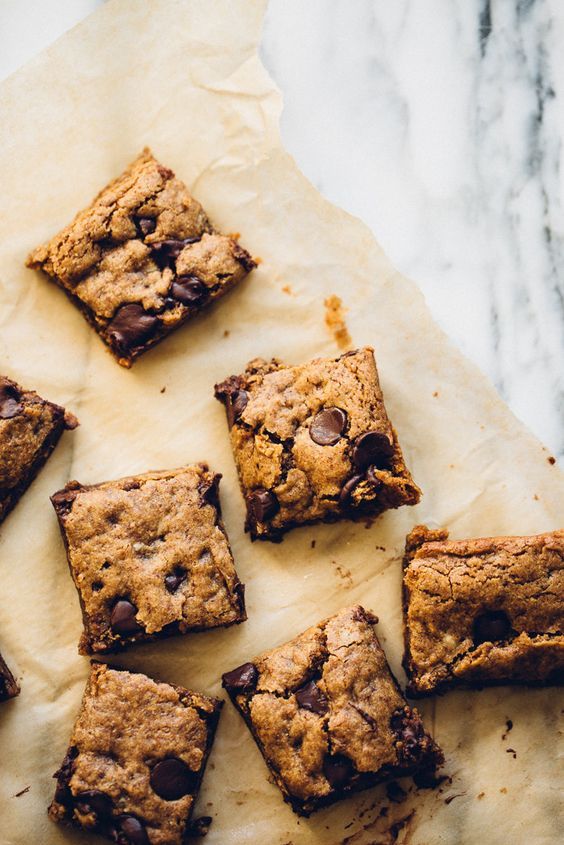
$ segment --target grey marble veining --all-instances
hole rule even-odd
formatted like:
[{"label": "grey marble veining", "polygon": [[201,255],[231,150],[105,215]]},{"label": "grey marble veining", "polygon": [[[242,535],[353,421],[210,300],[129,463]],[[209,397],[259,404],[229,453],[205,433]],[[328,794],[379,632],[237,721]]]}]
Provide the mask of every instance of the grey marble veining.
[{"label": "grey marble veining", "polygon": [[564,36],[564,4],[545,0],[397,0],[392,4],[376,0],[308,0],[271,0],[264,29],[262,59],[284,93],[283,139],[304,172],[329,199],[365,220],[398,268],[420,283],[434,315],[457,344],[491,377],[502,397],[554,453],[564,455],[564,262],[561,158],[564,127],[564,63],[560,55]]}]

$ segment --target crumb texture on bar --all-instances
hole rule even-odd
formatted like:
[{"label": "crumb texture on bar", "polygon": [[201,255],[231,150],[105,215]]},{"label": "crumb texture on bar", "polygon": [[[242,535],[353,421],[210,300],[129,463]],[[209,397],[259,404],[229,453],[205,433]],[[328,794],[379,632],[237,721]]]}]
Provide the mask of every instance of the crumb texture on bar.
[{"label": "crumb texture on bar", "polygon": [[75,428],[78,424],[74,416],[61,407],[42,398],[33,391],[26,390],[14,381],[0,376],[0,522],[4,519],[21,496],[50,455],[64,430]]},{"label": "crumb texture on bar", "polygon": [[343,610],[283,645],[224,675],[223,683],[248,725],[285,798],[296,812],[305,815],[348,794],[386,779],[433,769],[443,761],[441,751],[425,731],[417,711],[409,708],[389,668],[373,629],[376,619],[359,605]]},{"label": "crumb texture on bar", "polygon": [[81,600],[84,628],[80,648],[83,653],[110,651],[129,643],[169,634],[233,624],[245,619],[243,589],[238,579],[230,547],[221,519],[218,495],[219,476],[203,464],[169,471],[156,472],[85,487],[73,481],[52,497],[65,543],[71,572]]},{"label": "crumb texture on bar", "polygon": [[255,539],[277,539],[293,526],[311,522],[374,516],[387,509],[417,503],[421,495],[405,464],[396,433],[387,416],[372,349],[367,347],[344,354],[336,359],[316,359],[302,365],[288,367],[276,359],[269,362],[259,359],[251,361],[242,375],[230,377],[215,387],[216,397],[226,405],[231,442],[247,507],[247,528]]},{"label": "crumb texture on bar", "polygon": [[564,679],[564,531],[560,530],[533,536],[448,540],[448,532],[417,526],[407,538],[404,577],[405,626],[406,646],[404,666],[409,678],[409,691],[415,695],[440,691],[456,685],[477,686],[494,683],[562,683]]},{"label": "crumb texture on bar", "polygon": [[121,364],[129,367],[136,357],[211,302],[224,294],[256,266],[252,258],[235,240],[216,231],[201,206],[171,169],[162,166],[146,148],[123,174],[101,191],[90,206],[77,214],[73,222],[49,241],[32,252],[27,261],[28,266],[42,270],[63,288],[108,345]]},{"label": "crumb texture on bar", "polygon": [[117,670],[94,662],[65,760],[56,774],[57,786],[54,799],[49,808],[49,816],[54,821],[68,823],[103,835],[117,842],[131,842],[137,845],[181,845],[184,841],[218,720],[221,702],[168,684],[156,682],[142,674]]}]

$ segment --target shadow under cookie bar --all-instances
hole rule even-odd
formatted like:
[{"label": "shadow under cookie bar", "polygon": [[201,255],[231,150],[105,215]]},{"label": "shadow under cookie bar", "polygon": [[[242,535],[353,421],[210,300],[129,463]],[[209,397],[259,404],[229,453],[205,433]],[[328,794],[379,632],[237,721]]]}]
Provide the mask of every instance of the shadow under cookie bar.
[{"label": "shadow under cookie bar", "polygon": [[20,688],[11,672],[0,653],[0,702],[6,701],[18,695],[20,691]]},{"label": "shadow under cookie bar", "polygon": [[408,706],[390,669],[373,629],[376,618],[359,605],[342,610],[285,644],[265,653],[223,675],[223,685],[249,728],[274,779],[294,811],[302,817],[359,791],[393,778],[419,774],[429,777],[443,761],[442,751],[425,731],[418,712]]},{"label": "shadow under cookie bar", "polygon": [[32,482],[53,451],[65,429],[75,429],[78,424],[77,418],[62,407],[46,400],[33,391],[26,390],[14,381],[0,376],[0,522],[8,515]]},{"label": "shadow under cookie bar", "polygon": [[162,166],[146,148],[123,174],[108,185],[72,222],[49,242],[32,251],[26,266],[43,271],[60,286],[97,332],[121,365],[129,368],[136,358],[223,295],[246,276],[257,264],[234,238],[216,232],[201,206],[171,170]]},{"label": "shadow under cookie bar", "polygon": [[225,404],[232,448],[247,509],[246,529],[252,538],[279,541],[284,533],[296,526],[317,522],[373,517],[388,509],[418,503],[421,493],[405,464],[396,433],[387,415],[372,348],[366,347],[345,354],[335,359],[316,359],[299,366],[287,366],[276,359],[251,361],[243,374],[231,377],[214,387],[216,398]]},{"label": "shadow under cookie bar", "polygon": [[88,486],[72,482],[51,497],[66,547],[68,563],[81,603],[84,629],[79,645],[80,653],[87,654],[117,651],[134,643],[216,627],[226,627],[246,620],[243,585],[239,581],[221,515],[218,491],[220,477],[203,464],[173,470],[156,472]]},{"label": "shadow under cookie bar", "polygon": [[67,752],[60,769],[53,775],[58,779],[55,795],[48,811],[51,820],[98,833],[112,841],[149,845],[157,841],[162,845],[183,845],[192,831],[202,830],[212,822],[209,818],[190,821],[212,745],[223,702],[173,685],[155,681],[143,674],[120,670],[98,663],[92,663],[89,678]]},{"label": "shadow under cookie bar", "polygon": [[477,688],[500,684],[553,685],[564,683],[564,530],[532,536],[497,537],[449,541],[447,531],[417,526],[407,537],[403,581],[405,650],[403,663],[408,679],[408,694],[417,697],[444,692],[455,687]]}]

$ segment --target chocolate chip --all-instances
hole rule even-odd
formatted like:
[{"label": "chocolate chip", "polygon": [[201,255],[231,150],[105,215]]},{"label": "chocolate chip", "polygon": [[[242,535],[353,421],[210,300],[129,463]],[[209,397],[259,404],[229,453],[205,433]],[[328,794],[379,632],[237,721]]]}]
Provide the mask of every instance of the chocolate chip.
[{"label": "chocolate chip", "polygon": [[98,820],[105,820],[112,817],[113,804],[112,799],[104,793],[98,790],[89,790],[77,794],[74,798],[74,803],[78,811],[84,815],[91,814],[95,814]]},{"label": "chocolate chip", "polygon": [[512,631],[510,621],[506,613],[502,611],[487,611],[475,618],[473,625],[473,639],[476,646],[486,642],[494,642],[507,639]]},{"label": "chocolate chip", "polygon": [[343,485],[339,497],[339,505],[342,507],[347,507],[350,503],[351,497],[354,490],[363,479],[363,475],[355,474]]},{"label": "chocolate chip", "polygon": [[247,499],[247,510],[248,518],[255,523],[264,522],[271,519],[279,511],[279,504],[274,492],[259,488],[250,493]]},{"label": "chocolate chip", "polygon": [[170,293],[174,300],[189,306],[196,306],[205,301],[209,295],[209,290],[203,282],[194,276],[185,275],[177,277],[171,286]]},{"label": "chocolate chip", "polygon": [[117,827],[115,839],[118,845],[150,845],[150,841],[144,825],[139,819],[134,816],[128,814],[118,816],[115,820]]},{"label": "chocolate chip", "polygon": [[170,593],[174,593],[187,578],[187,572],[179,567],[176,567],[173,573],[166,575],[164,580],[166,588]]},{"label": "chocolate chip", "polygon": [[231,428],[241,415],[247,406],[249,397],[247,392],[243,389],[236,389],[231,392],[225,394],[225,402],[229,428]]},{"label": "chocolate chip", "polygon": [[19,401],[20,397],[20,393],[13,384],[6,380],[0,380],[0,418],[5,419],[13,418],[23,410],[23,406]]},{"label": "chocolate chip", "polygon": [[169,801],[177,800],[195,790],[198,780],[198,774],[194,772],[181,760],[173,756],[160,761],[152,768],[150,775],[150,783],[153,790],[163,799]]},{"label": "chocolate chip", "polygon": [[330,407],[319,412],[314,418],[310,426],[309,432],[312,440],[319,445],[335,445],[341,437],[345,429],[347,422],[347,416],[346,412],[337,407]]},{"label": "chocolate chip", "polygon": [[112,610],[110,618],[110,623],[112,631],[119,635],[127,635],[134,634],[142,630],[136,619],[137,608],[133,603],[125,599],[121,599],[117,601]]},{"label": "chocolate chip", "polygon": [[146,217],[136,217],[134,221],[139,234],[143,237],[153,233],[155,231],[157,223],[155,219]]},{"label": "chocolate chip", "polygon": [[312,680],[295,692],[296,699],[300,707],[311,711],[317,714],[322,715],[328,712],[329,706],[327,698],[317,685]]},{"label": "chocolate chip", "polygon": [[158,318],[146,312],[140,304],[130,303],[119,308],[107,328],[107,334],[112,344],[119,353],[127,354],[132,349],[143,344],[154,334],[159,322]]},{"label": "chocolate chip", "polygon": [[233,255],[235,259],[239,261],[247,272],[249,272],[257,266],[256,261],[251,257],[249,253],[238,244],[234,244],[233,251]]},{"label": "chocolate chip", "polygon": [[400,759],[406,762],[416,760],[420,755],[425,734],[422,722],[415,712],[406,707],[395,711],[390,720],[390,725],[396,736],[396,741],[400,744],[398,748],[398,755]]},{"label": "chocolate chip", "polygon": [[248,662],[227,673],[223,674],[222,679],[222,686],[229,690],[234,690],[238,692],[251,692],[256,686],[259,675],[257,668],[253,663]]},{"label": "chocolate chip", "polygon": [[78,748],[72,745],[68,750],[62,763],[60,768],[56,771],[53,777],[57,778],[57,783],[55,793],[55,800],[59,803],[67,807],[72,805],[73,797],[68,784],[73,773],[74,767],[74,761],[78,755]]},{"label": "chocolate chip", "polygon": [[183,239],[168,239],[150,245],[152,256],[160,269],[170,268],[175,270],[175,261],[186,246],[199,241],[201,237],[191,237]]},{"label": "chocolate chip", "polygon": [[72,508],[72,506],[79,490],[75,489],[69,489],[63,488],[63,489],[53,494],[50,498],[53,505],[58,515],[62,516],[68,514]]},{"label": "chocolate chip", "polygon": [[353,463],[358,470],[365,470],[370,466],[375,466],[380,469],[385,469],[390,467],[390,459],[393,454],[393,447],[387,435],[376,431],[370,431],[358,436],[355,440],[352,455]]},{"label": "chocolate chip", "polygon": [[323,766],[323,772],[330,784],[335,789],[342,789],[349,781],[354,771],[354,767],[351,760],[342,754],[325,755]]},{"label": "chocolate chip", "polygon": [[204,504],[207,504],[219,509],[219,484],[221,477],[220,473],[212,476],[211,480],[206,480],[199,483],[198,487],[198,491]]}]

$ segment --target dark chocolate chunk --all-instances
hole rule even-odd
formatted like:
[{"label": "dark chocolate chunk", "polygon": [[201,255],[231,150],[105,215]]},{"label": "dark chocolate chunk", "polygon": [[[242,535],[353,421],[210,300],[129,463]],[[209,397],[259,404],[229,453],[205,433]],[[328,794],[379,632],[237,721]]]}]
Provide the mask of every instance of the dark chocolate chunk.
[{"label": "dark chocolate chunk", "polygon": [[153,790],[163,799],[169,801],[177,800],[182,797],[193,792],[197,786],[198,778],[198,773],[194,772],[181,760],[173,756],[160,761],[152,768],[150,776],[150,783]]},{"label": "dark chocolate chunk", "polygon": [[507,639],[512,634],[511,623],[506,613],[502,611],[486,611],[475,618],[473,626],[473,636],[474,644],[477,646],[485,642],[494,642]]},{"label": "dark chocolate chunk", "polygon": [[354,772],[354,767],[352,761],[342,754],[325,755],[323,766],[323,771],[332,788],[336,789],[340,789],[346,786]]},{"label": "dark chocolate chunk", "polygon": [[219,509],[219,483],[222,476],[219,474],[215,474],[210,481],[203,481],[198,486],[198,491],[201,497],[202,503],[213,506],[214,508]]},{"label": "dark chocolate chunk", "polygon": [[119,308],[107,328],[107,333],[112,345],[120,353],[127,354],[134,348],[142,345],[154,334],[159,322],[157,317],[146,312],[140,304],[130,303]]},{"label": "dark chocolate chunk", "polygon": [[231,392],[225,394],[225,402],[229,428],[231,428],[241,415],[247,406],[249,398],[247,392],[243,389],[236,389]]},{"label": "dark chocolate chunk", "polygon": [[196,306],[204,302],[209,297],[209,290],[203,282],[194,276],[178,276],[173,282],[170,289],[170,294],[173,299],[188,306]]},{"label": "dark chocolate chunk", "polygon": [[165,576],[165,584],[166,588],[170,593],[174,593],[187,578],[187,572],[180,567],[176,567],[173,572]]},{"label": "dark chocolate chunk", "polygon": [[68,750],[62,763],[60,768],[54,773],[53,777],[58,779],[55,792],[55,800],[59,803],[68,807],[72,805],[73,797],[68,784],[73,773],[74,765],[74,761],[78,755],[78,748],[72,745]]},{"label": "dark chocolate chunk", "polygon": [[53,504],[58,515],[67,515],[71,509],[78,492],[78,489],[62,489],[54,494],[50,497],[52,504]]},{"label": "dark chocolate chunk", "polygon": [[23,410],[23,406],[19,401],[20,397],[20,393],[13,384],[6,380],[0,378],[0,418],[7,419],[15,417]]},{"label": "dark chocolate chunk", "polygon": [[156,228],[157,223],[155,219],[146,217],[136,217],[134,220],[137,230],[141,237],[144,237],[154,232]]},{"label": "dark chocolate chunk", "polygon": [[396,736],[398,756],[402,761],[407,763],[415,761],[421,756],[422,746],[422,742],[425,738],[425,734],[422,722],[416,713],[407,707],[395,711],[390,720],[390,725]]},{"label": "dark chocolate chunk", "polygon": [[295,692],[296,699],[300,707],[311,711],[317,714],[322,715],[328,712],[329,706],[327,698],[314,681],[311,681]]},{"label": "dark chocolate chunk", "polygon": [[255,268],[256,268],[257,264],[256,262],[246,250],[236,243],[233,247],[233,255],[235,259],[239,261],[247,272],[249,272]]},{"label": "dark chocolate chunk", "polygon": [[255,523],[268,521],[279,511],[279,504],[274,492],[259,488],[250,493],[247,499],[247,511],[249,519]]},{"label": "dark chocolate chunk", "polygon": [[150,841],[144,825],[139,819],[132,815],[119,815],[115,820],[117,828],[115,835],[115,841],[120,845],[150,845]]},{"label": "dark chocolate chunk", "polygon": [[359,483],[363,480],[363,475],[355,474],[344,483],[339,496],[339,505],[342,507],[347,507],[350,503],[352,493]]},{"label": "dark chocolate chunk", "polygon": [[79,793],[74,796],[74,803],[79,813],[84,815],[93,813],[101,821],[111,818],[113,807],[113,801],[108,795],[98,790],[90,790]]},{"label": "dark chocolate chunk", "polygon": [[233,690],[237,692],[249,692],[255,689],[259,675],[257,668],[254,664],[247,662],[233,670],[222,675],[222,686],[229,690]]},{"label": "dark chocolate chunk", "polygon": [[151,253],[153,258],[161,270],[169,267],[174,270],[176,260],[185,247],[190,244],[197,242],[202,238],[199,237],[191,237],[183,239],[168,239],[150,245]]},{"label": "dark chocolate chunk", "polygon": [[135,634],[143,629],[136,620],[137,607],[127,599],[121,599],[117,601],[112,610],[110,618],[110,623],[112,631],[119,635],[128,635]]},{"label": "dark chocolate chunk", "polygon": [[319,412],[312,421],[309,431],[311,439],[319,445],[330,446],[335,445],[341,437],[345,429],[347,422],[347,416],[346,412],[337,407],[330,407]]},{"label": "dark chocolate chunk", "polygon": [[383,433],[375,431],[369,431],[355,438],[352,454],[353,463],[358,470],[364,471],[370,466],[374,466],[379,469],[387,469],[390,465],[390,460],[393,454],[393,447],[387,435]]}]

